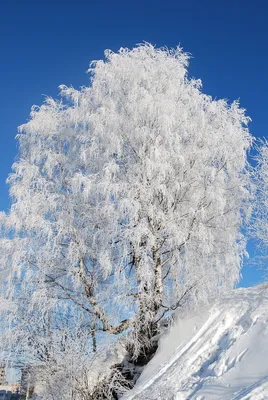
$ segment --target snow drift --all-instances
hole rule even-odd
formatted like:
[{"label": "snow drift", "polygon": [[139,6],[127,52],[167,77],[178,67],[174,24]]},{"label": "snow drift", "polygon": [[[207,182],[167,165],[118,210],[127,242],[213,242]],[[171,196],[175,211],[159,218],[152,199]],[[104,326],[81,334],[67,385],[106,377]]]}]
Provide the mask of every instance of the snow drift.
[{"label": "snow drift", "polygon": [[125,395],[124,399],[129,400],[158,399],[169,400],[243,400],[253,399],[255,400],[268,399],[268,283],[248,289],[236,289],[209,307],[203,308],[196,314],[178,320],[169,333],[162,338],[157,354],[145,369],[133,391]]}]

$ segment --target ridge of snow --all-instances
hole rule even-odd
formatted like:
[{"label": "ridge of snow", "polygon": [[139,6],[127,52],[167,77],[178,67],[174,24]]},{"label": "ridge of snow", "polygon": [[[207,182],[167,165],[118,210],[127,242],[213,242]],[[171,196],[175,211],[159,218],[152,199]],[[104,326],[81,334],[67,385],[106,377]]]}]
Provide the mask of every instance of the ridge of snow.
[{"label": "ridge of snow", "polygon": [[160,341],[159,348],[155,356],[147,366],[138,381],[134,389],[123,397],[124,400],[242,400],[268,400],[268,283],[251,288],[234,290],[215,302],[212,306],[201,308],[199,312],[180,319]]}]

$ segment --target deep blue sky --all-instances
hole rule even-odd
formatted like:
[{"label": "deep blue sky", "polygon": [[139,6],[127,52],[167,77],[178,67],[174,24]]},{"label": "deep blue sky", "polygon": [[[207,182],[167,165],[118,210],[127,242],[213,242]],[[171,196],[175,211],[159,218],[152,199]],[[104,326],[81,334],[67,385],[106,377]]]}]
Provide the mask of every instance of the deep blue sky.
[{"label": "deep blue sky", "polygon": [[[76,87],[87,84],[89,78],[85,73],[91,60],[103,58],[103,51],[108,48],[116,50],[120,47],[131,47],[146,40],[158,46],[166,45],[172,48],[178,44],[193,55],[189,72],[194,77],[202,79],[204,92],[218,98],[225,98],[231,101],[238,98],[253,120],[250,126],[252,134],[258,137],[268,135],[266,128],[268,81],[268,2],[264,0],[140,0],[133,1],[120,0],[69,0],[63,1],[2,0],[0,7],[0,48],[1,52],[0,75],[1,144],[0,149],[0,211],[9,207],[8,189],[5,182],[17,151],[17,146],[14,138],[17,132],[17,126],[27,121],[31,104],[39,104],[44,100],[44,95],[57,96],[59,84],[71,84]],[[250,285],[260,281],[260,274],[249,268],[245,268],[242,285]]]}]

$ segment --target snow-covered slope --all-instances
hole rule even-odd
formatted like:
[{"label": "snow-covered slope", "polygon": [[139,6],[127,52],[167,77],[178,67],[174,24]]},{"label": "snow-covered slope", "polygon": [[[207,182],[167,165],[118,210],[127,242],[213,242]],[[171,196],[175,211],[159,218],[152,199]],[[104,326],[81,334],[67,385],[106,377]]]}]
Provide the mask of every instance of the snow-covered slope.
[{"label": "snow-covered slope", "polygon": [[134,390],[126,395],[123,399],[132,400],[170,400],[217,400],[255,400],[268,399],[268,284],[263,284],[259,286],[247,289],[237,289],[232,292],[210,307],[199,310],[198,314],[179,320],[167,335],[162,338],[158,352],[146,368],[138,381]]}]

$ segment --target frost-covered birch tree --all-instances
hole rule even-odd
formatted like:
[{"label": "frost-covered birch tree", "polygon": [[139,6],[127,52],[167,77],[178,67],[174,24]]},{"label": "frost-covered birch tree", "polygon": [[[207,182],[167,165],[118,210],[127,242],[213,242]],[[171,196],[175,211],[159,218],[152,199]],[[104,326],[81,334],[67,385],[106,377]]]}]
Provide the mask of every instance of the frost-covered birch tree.
[{"label": "frost-covered birch tree", "polygon": [[[118,53],[105,51],[105,59],[92,63],[90,85],[77,90],[72,87],[61,86],[60,101],[48,98],[41,107],[33,107],[29,122],[20,127],[18,136],[19,154],[9,178],[12,205],[8,214],[2,216],[3,227],[8,234],[1,244],[1,265],[7,269],[8,295],[22,311],[10,329],[17,331],[24,327],[23,316],[34,313],[43,317],[35,320],[29,331],[34,331],[47,318],[50,332],[65,330],[67,335],[78,327],[93,335],[94,351],[97,340],[127,332],[129,336],[128,350],[130,359],[146,358],[162,320],[186,303],[197,304],[230,288],[238,281],[245,242],[240,228],[243,223],[248,196],[247,151],[252,141],[247,126],[249,120],[237,102],[229,104],[224,100],[215,100],[202,93],[200,80],[190,79],[187,74],[188,56],[179,47],[175,50],[157,49],[148,43],[132,49],[121,48]],[[28,329],[22,329],[27,339]],[[27,298],[23,308],[20,301]]]}]

